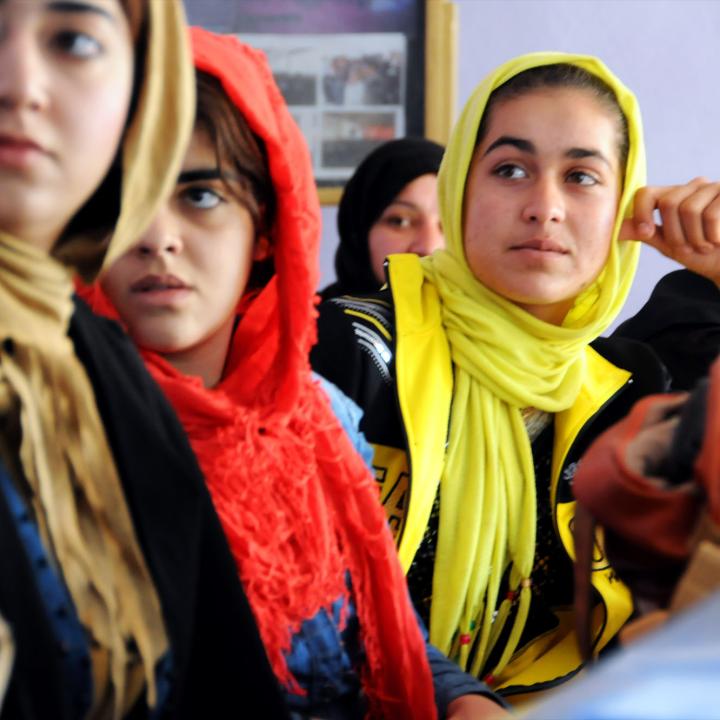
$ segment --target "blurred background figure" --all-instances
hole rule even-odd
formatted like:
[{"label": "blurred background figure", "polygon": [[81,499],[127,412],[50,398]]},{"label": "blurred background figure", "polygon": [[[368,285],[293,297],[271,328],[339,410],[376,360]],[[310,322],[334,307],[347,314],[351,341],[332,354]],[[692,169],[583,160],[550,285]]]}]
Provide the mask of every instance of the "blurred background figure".
[{"label": "blurred background figure", "polygon": [[388,142],[377,148],[364,159],[346,185],[338,210],[339,245],[335,257],[337,281],[320,292],[323,301],[340,295],[370,293],[379,289],[385,282],[383,267],[385,257],[390,254],[408,252],[426,256],[445,245],[439,217],[437,198],[437,174],[444,150],[443,146],[426,139],[408,138]]}]

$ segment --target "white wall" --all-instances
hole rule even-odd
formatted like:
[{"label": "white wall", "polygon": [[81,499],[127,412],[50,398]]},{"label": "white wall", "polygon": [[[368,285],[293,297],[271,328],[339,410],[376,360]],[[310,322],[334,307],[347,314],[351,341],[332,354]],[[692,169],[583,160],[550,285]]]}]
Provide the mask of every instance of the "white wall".
[{"label": "white wall", "polygon": [[[699,175],[720,179],[720,0],[455,0],[459,10],[459,102],[463,104],[478,81],[491,69],[514,55],[537,50],[557,50],[599,55],[637,95],[643,112],[648,159],[648,177],[651,184],[681,183]],[[641,306],[660,277],[675,266],[651,248],[644,248],[634,288],[621,318],[631,315]],[[336,244],[336,207],[324,207],[323,212],[323,232],[321,264],[323,286],[334,277],[332,262]]]}]

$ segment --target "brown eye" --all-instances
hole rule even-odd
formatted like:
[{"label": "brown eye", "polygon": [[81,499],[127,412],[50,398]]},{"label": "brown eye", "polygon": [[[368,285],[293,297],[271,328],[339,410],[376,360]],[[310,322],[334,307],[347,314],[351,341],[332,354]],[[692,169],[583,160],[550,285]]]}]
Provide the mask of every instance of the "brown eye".
[{"label": "brown eye", "polygon": [[528,176],[527,175],[526,171],[520,166],[510,163],[505,163],[494,169],[493,174],[499,177],[509,179],[522,179]]},{"label": "brown eye", "polygon": [[78,59],[87,59],[95,57],[101,54],[104,50],[103,46],[98,40],[87,33],[79,31],[69,30],[64,30],[55,34],[52,41],[53,46],[62,52]]},{"label": "brown eye", "polygon": [[585,186],[591,186],[599,184],[599,179],[592,174],[584,171],[574,171],[568,174],[567,179],[572,183]]},{"label": "brown eye", "polygon": [[194,209],[203,210],[209,210],[215,208],[225,201],[215,190],[205,187],[191,187],[184,190],[180,195],[183,202]]},{"label": "brown eye", "polygon": [[413,221],[409,218],[397,215],[390,215],[385,218],[384,222],[391,227],[399,229],[409,228]]}]

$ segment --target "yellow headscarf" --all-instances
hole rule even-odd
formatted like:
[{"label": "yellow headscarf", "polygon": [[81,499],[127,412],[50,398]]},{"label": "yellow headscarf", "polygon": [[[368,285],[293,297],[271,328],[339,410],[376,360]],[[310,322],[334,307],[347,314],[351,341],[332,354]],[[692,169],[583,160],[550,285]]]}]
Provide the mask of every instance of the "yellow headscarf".
[{"label": "yellow headscarf", "polygon": [[[481,670],[509,615],[511,601],[504,599],[494,620],[501,580],[509,565],[510,590],[519,594],[518,612],[508,641],[493,672],[497,675],[513,655],[527,618],[531,595],[530,582],[535,550],[536,506],[534,469],[530,441],[520,413],[527,406],[554,413],[573,406],[585,376],[585,347],[607,328],[621,308],[631,285],[640,251],[636,243],[617,241],[623,218],[630,213],[633,195],[645,183],[645,160],[639,109],[633,95],[600,61],[592,57],[557,53],[535,53],[513,59],[492,72],[471,95],[449,141],[439,175],[439,198],[447,248],[422,261],[426,278],[436,286],[442,302],[443,322],[451,349],[455,375],[447,456],[441,483],[439,536],[434,573],[430,628],[431,641],[445,652],[458,654],[461,665],[476,674]],[[562,326],[545,323],[480,284],[466,264],[462,232],[464,191],[481,121],[491,92],[515,75],[531,68],[558,63],[575,64],[603,80],[615,93],[629,126],[629,153],[609,257],[598,279],[579,296]],[[477,651],[470,658],[469,649],[477,642]]]},{"label": "yellow headscarf", "polygon": [[[176,180],[194,120],[194,75],[187,42],[187,34],[181,0],[146,0],[146,49],[137,103],[122,146],[122,184],[119,217],[111,217],[109,209],[99,222],[117,226],[108,250],[108,238],[98,238],[92,227],[83,234],[63,239],[55,258],[20,239],[0,233],[0,416],[0,456],[22,483],[27,482],[28,494],[40,531],[60,568],[80,618],[92,639],[95,698],[91,712],[104,717],[122,717],[146,683],[151,705],[156,699],[155,668],[168,646],[162,610],[132,522],[90,382],[67,334],[73,307],[72,270],[81,268],[87,278],[119,255],[143,232]],[[140,670],[131,662],[130,644],[136,645]]]}]

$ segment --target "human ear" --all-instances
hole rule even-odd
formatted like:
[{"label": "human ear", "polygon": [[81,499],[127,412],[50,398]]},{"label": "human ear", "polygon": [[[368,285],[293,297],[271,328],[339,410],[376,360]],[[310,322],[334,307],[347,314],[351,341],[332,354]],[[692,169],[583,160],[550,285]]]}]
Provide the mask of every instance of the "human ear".
[{"label": "human ear", "polygon": [[255,241],[252,258],[254,262],[258,262],[267,260],[271,258],[273,254],[272,244],[266,234],[259,234]]}]

